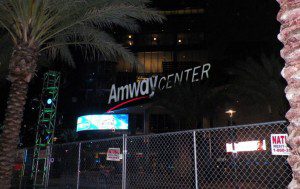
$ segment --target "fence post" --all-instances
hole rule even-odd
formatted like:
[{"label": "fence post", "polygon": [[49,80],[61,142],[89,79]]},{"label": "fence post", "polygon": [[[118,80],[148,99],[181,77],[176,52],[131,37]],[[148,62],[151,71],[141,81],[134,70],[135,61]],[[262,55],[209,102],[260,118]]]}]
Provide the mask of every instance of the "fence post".
[{"label": "fence post", "polygon": [[52,152],[52,148],[53,146],[51,145],[49,146],[47,146],[46,149],[46,155],[47,153],[46,161],[45,163],[47,167],[46,170],[47,170],[46,172],[45,179],[44,188],[48,188],[49,182],[50,171],[51,165]]},{"label": "fence post", "polygon": [[127,169],[126,165],[127,163],[126,159],[127,161],[126,157],[127,159],[127,134],[123,134],[123,156],[122,161],[123,159],[122,166],[122,189],[126,189],[126,183]]},{"label": "fence post", "polygon": [[77,166],[78,164],[77,171],[77,183],[76,188],[79,189],[80,181],[80,170],[81,156],[81,143],[80,141],[78,148],[78,161]]},{"label": "fence post", "polygon": [[25,150],[24,148],[23,155],[23,161],[22,159],[23,163],[21,173],[19,185],[19,189],[21,189],[23,186],[23,178],[25,170],[25,168],[27,157],[27,149],[28,151],[27,147]]},{"label": "fence post", "polygon": [[194,155],[194,163],[195,179],[195,188],[198,189],[198,175],[197,160],[197,148],[196,144],[197,146],[196,139],[196,131],[193,131],[193,139]]}]

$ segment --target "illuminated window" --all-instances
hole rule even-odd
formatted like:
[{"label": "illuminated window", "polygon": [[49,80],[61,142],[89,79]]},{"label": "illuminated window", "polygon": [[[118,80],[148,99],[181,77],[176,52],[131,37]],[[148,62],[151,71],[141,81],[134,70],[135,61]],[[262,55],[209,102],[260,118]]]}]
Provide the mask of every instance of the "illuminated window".
[{"label": "illuminated window", "polygon": [[205,62],[206,60],[206,55],[205,51],[195,50],[191,50],[187,51],[178,51],[177,54],[177,58],[178,62]]},{"label": "illuminated window", "polygon": [[161,45],[173,45],[173,44],[178,42],[174,41],[174,34],[170,34],[166,33],[167,34],[142,34],[135,37],[134,36],[135,42],[134,40],[135,44],[133,45],[138,46],[144,46]]},{"label": "illuminated window", "polygon": [[131,72],[135,69],[139,73],[143,74],[156,73],[162,73],[163,71],[163,65],[162,67],[163,62],[173,62],[173,57],[172,52],[166,51],[159,51],[155,52],[141,52],[137,53],[137,57],[140,63],[141,64],[135,65],[131,64],[122,60],[118,61],[117,68],[118,72]]},{"label": "illuminated window", "polygon": [[138,58],[141,64],[141,65],[138,66],[138,73],[160,73],[163,71],[162,64],[164,62],[172,62],[173,60],[172,54],[171,52],[167,52],[159,51],[157,52],[142,52],[138,53]]},{"label": "illuminated window", "polygon": [[179,33],[177,36],[177,43],[180,44],[185,44],[183,45],[190,44],[201,44],[203,42],[204,38],[204,34],[202,33]]},{"label": "illuminated window", "polygon": [[158,43],[158,34],[152,34],[152,40],[151,45],[157,45]]},{"label": "illuminated window", "polygon": [[124,60],[119,60],[117,66],[117,70],[121,72],[129,72],[133,71],[133,69],[134,65],[130,63],[123,61]]}]

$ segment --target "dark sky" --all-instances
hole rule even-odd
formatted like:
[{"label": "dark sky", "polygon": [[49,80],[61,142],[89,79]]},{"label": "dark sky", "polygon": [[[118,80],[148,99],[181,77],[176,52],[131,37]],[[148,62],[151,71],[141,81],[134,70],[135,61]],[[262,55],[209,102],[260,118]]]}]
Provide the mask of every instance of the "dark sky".
[{"label": "dark sky", "polygon": [[223,57],[230,56],[231,54],[239,56],[250,56],[254,53],[259,53],[263,52],[268,54],[271,53],[277,53],[279,56],[279,50],[281,46],[280,42],[277,40],[277,36],[280,26],[276,19],[277,14],[279,10],[279,4],[274,0],[241,0],[243,1],[235,0],[212,0],[207,2],[207,21],[208,19],[207,27],[209,38],[208,46],[213,54],[217,54]]}]

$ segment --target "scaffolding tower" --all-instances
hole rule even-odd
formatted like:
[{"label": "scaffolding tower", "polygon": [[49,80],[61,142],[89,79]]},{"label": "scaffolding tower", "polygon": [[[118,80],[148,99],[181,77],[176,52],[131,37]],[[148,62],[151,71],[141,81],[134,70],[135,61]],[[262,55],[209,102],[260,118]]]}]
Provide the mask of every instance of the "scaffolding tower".
[{"label": "scaffolding tower", "polygon": [[56,117],[58,97],[59,89],[60,77],[60,73],[54,71],[50,71],[46,73],[45,72],[44,77],[43,86],[40,105],[40,109],[37,127],[36,130],[36,135],[32,166],[31,178],[33,179],[33,183],[34,187],[47,187],[48,183],[49,171],[50,166],[51,146],[49,146],[53,143],[56,121]]}]

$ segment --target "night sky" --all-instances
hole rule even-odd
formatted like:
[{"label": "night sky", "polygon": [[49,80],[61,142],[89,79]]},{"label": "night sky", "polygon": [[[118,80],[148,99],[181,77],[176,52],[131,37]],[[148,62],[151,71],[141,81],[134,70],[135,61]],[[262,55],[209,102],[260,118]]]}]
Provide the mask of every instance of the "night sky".
[{"label": "night sky", "polygon": [[277,13],[279,10],[279,6],[275,0],[266,0],[262,1],[256,0],[247,0],[243,1],[233,0],[215,0],[213,1],[209,1],[207,10],[209,23],[208,24],[209,41],[208,46],[213,48],[212,53],[218,51],[221,58],[225,58],[232,55],[240,58],[262,52],[269,53],[275,53],[279,55],[279,50],[281,46],[280,42],[277,40],[277,36],[280,26],[276,19]]}]

